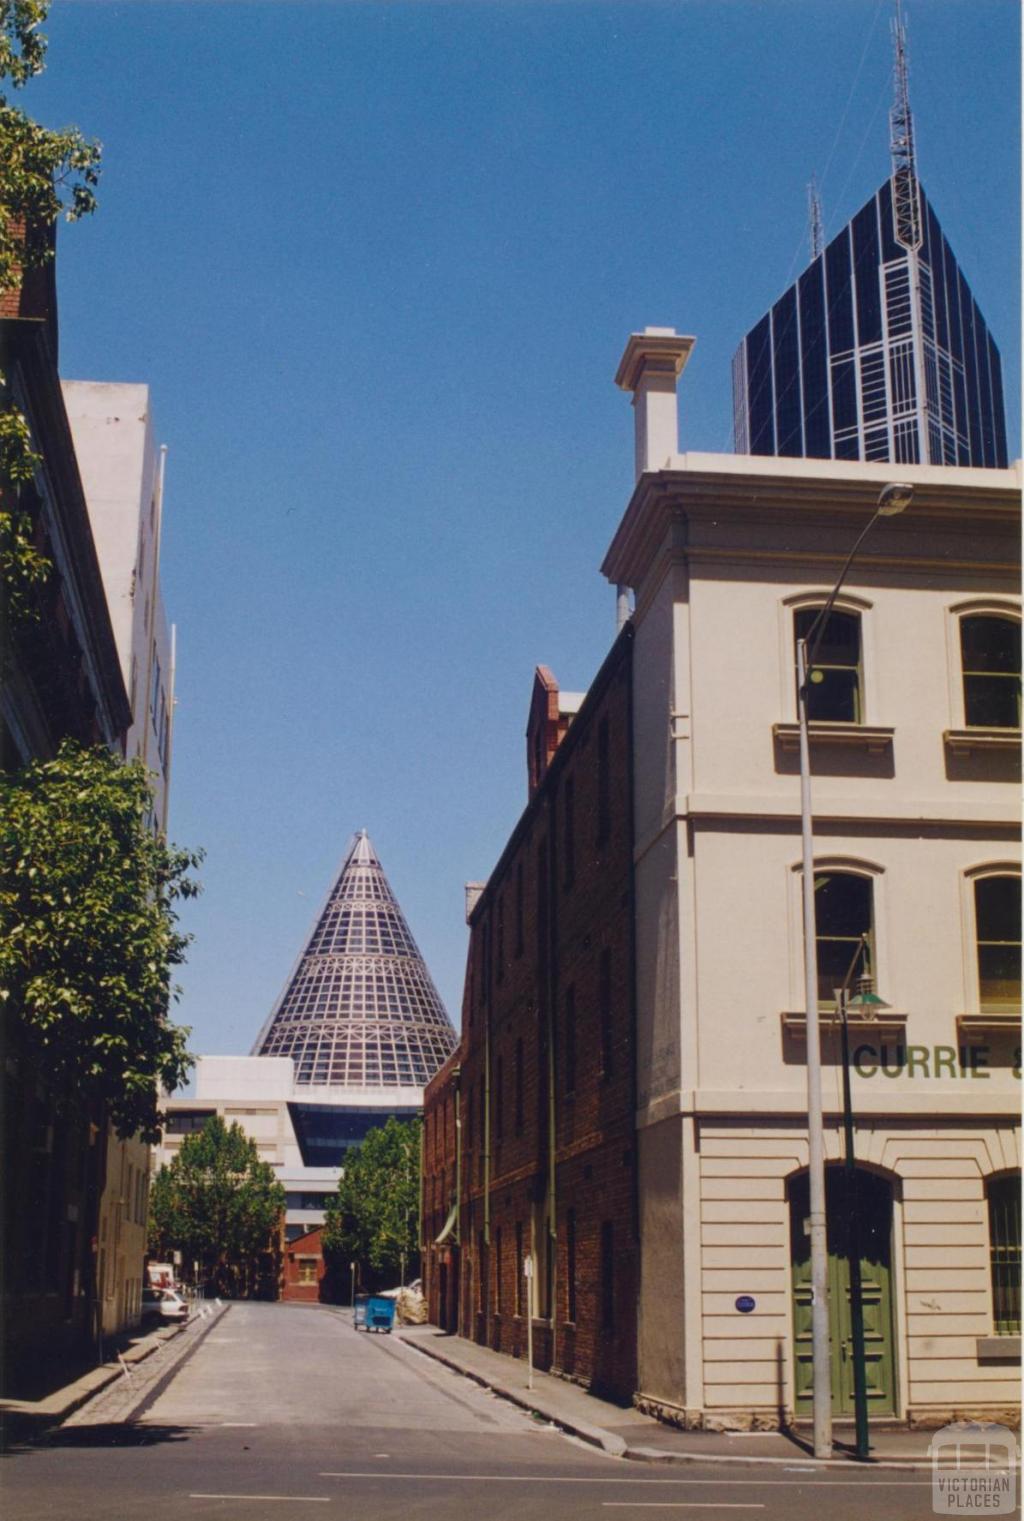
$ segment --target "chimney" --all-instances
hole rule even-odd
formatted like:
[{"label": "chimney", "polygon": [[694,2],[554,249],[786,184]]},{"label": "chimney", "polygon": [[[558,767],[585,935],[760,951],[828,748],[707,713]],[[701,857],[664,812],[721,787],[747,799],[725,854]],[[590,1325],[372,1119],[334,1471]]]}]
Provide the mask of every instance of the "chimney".
[{"label": "chimney", "polygon": [[664,468],[669,458],[679,452],[677,400],[677,383],[695,342],[694,337],[677,335],[672,328],[648,327],[641,333],[634,333],[629,338],[615,377],[616,385],[632,393],[635,416],[635,463],[637,480],[644,472]]}]

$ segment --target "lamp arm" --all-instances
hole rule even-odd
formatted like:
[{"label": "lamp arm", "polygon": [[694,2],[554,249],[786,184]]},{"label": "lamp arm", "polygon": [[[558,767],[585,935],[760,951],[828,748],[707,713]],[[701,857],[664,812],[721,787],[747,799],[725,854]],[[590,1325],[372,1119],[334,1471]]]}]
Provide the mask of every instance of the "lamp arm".
[{"label": "lamp arm", "polygon": [[827,619],[831,612],[852,563],[862,543],[880,515],[880,510],[876,510],[856,540],[843,565],[838,578],[826,602],[815,619],[804,640],[808,651],[806,666],[805,681],[809,681],[811,672],[815,664],[815,659],[823,637]]},{"label": "lamp arm", "polygon": [[846,1018],[846,994],[858,963],[862,956],[866,956],[868,948],[868,936],[862,932],[841,986],[837,991],[837,1010],[844,1019]]}]

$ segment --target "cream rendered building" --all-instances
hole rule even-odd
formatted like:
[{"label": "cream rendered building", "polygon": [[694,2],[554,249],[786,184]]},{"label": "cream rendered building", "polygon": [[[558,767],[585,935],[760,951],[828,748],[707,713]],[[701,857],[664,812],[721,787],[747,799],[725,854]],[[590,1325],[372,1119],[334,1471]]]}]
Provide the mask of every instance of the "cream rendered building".
[{"label": "cream rendered building", "polygon": [[[163,504],[165,450],[154,447],[148,385],[73,380],[62,387],[123,675],[134,718],[127,736],[126,757],[140,757],[150,772],[154,794],[153,829],[166,832],[174,699],[174,629],[168,627],[159,577]],[[101,1197],[97,1249],[97,1273],[102,1309],[102,1333],[108,1335],[137,1324],[140,1318],[148,1202],[149,1147],[135,1138],[120,1141],[111,1127],[106,1138],[106,1180]]]},{"label": "cream rendered building", "polygon": [[[1019,848],[1019,715],[1008,719],[1009,693],[1019,691],[1018,557],[1021,472],[678,453],[675,385],[693,342],[660,328],[632,337],[616,379],[635,396],[638,483],[602,568],[612,583],[635,590],[634,790],[637,951],[637,1110],[642,1267],[638,1398],[685,1426],[770,1426],[810,1410],[806,1210],[807,1130],[795,636],[803,612],[820,608],[884,484],[899,478],[915,488],[909,510],[877,522],[856,559],[836,608],[844,615],[821,655],[833,717],[812,722],[814,839],[823,1019],[839,967],[867,933],[877,993],[890,1007],[876,1024],[854,1027],[852,1094],[860,1175],[871,1417],[941,1424],[952,1412],[998,1415],[1019,1401],[1019,1324],[1013,1325],[1014,1251],[1019,1284]],[[853,1411],[842,1250],[830,1259],[835,1414]],[[823,1047],[827,1159],[842,1161],[841,1072],[836,1028],[826,1019]],[[830,1251],[842,1246],[841,1180],[830,1167]]]}]

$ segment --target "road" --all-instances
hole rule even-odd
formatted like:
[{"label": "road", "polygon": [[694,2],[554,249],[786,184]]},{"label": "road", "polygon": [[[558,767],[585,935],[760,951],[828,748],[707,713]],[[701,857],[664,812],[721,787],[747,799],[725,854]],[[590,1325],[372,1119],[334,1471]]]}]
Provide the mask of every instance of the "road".
[{"label": "road", "polygon": [[670,1469],[615,1459],[552,1429],[392,1337],[355,1333],[345,1313],[319,1306],[234,1304],[132,1424],[86,1420],[54,1433],[45,1444],[13,1450],[0,1464],[0,1495],[6,1515],[30,1521],[197,1521],[207,1517],[366,1521],[533,1521],[637,1521],[674,1514],[696,1521],[862,1521],[914,1521],[932,1516],[930,1477],[923,1473],[802,1470],[799,1465],[690,1465]]}]

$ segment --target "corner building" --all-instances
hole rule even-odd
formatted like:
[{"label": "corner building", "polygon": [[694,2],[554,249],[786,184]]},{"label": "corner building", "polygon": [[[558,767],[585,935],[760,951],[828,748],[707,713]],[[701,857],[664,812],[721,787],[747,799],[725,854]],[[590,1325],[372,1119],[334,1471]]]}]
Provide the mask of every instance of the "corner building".
[{"label": "corner building", "polygon": [[602,1392],[629,1399],[636,1386],[636,1322],[638,1291],[634,1093],[632,863],[630,739],[633,632],[625,628],[585,697],[563,693],[543,666],[536,673],[527,737],[530,800],[487,884],[470,895],[470,934],[460,1046],[425,1092],[423,1228],[425,1285],[432,1322],[512,1356],[527,1356],[528,1262],[534,1278],[534,1362]]},{"label": "corner building", "polygon": [[[638,1192],[641,1249],[637,1402],[684,1427],[770,1427],[811,1412],[805,1007],[795,640],[824,602],[893,469],[885,464],[678,453],[673,391],[692,342],[660,329],[632,337],[618,376],[637,408],[637,486],[602,567],[611,582],[634,588],[633,734]],[[879,520],[861,548],[827,625],[810,713],[819,995],[822,1016],[834,1414],[853,1413],[844,1223],[841,1061],[833,995],[863,934],[882,1011],[850,1032],[871,1417],[940,1425],[955,1415],[1005,1418],[1018,1403],[1020,1368],[1020,873],[1019,856],[1020,668],[1019,546],[1021,467],[1003,470],[900,465],[914,498],[903,516]]]},{"label": "corner building", "polygon": [[[636,487],[601,568],[633,611],[587,697],[562,700],[549,673],[538,670],[527,739],[532,798],[473,908],[461,1045],[426,1092],[424,1242],[431,1320],[513,1355],[525,1355],[523,1259],[530,1255],[538,1288],[537,1362],[691,1429],[769,1429],[811,1416],[807,1097],[796,650],[894,472],[886,463],[679,453],[676,388],[694,341],[661,327],[631,336],[616,377],[635,403]],[[854,1411],[846,1222],[858,1210],[871,1420],[940,1426],[956,1416],[1015,1420],[1020,1378],[1020,464],[1005,470],[900,465],[913,502],[866,537],[828,620],[809,700],[819,1015],[821,1019],[834,1416]],[[841,1044],[834,998],[855,953],[865,953],[881,1005],[850,1020],[856,1201],[845,1197]]]}]

